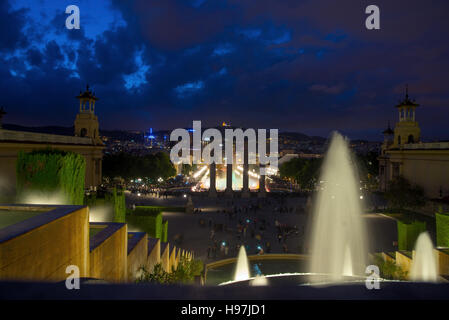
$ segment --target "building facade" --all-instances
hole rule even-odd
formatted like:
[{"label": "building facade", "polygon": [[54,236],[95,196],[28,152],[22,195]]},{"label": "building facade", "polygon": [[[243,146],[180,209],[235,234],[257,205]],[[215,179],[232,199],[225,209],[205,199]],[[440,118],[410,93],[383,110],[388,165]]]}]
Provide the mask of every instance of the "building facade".
[{"label": "building facade", "polygon": [[387,191],[389,184],[395,177],[402,176],[412,184],[421,186],[424,190],[427,197],[434,199],[440,199],[449,196],[449,142],[439,142],[425,143],[421,141],[421,131],[415,116],[415,110],[419,106],[416,102],[409,99],[407,89],[405,98],[396,107],[399,113],[399,120],[396,124],[394,130],[391,130],[390,125],[384,132],[384,140],[379,158],[379,186],[381,191]]},{"label": "building facade", "polygon": [[15,193],[16,181],[16,162],[19,151],[29,152],[35,150],[49,148],[53,148],[80,154],[85,158],[86,162],[85,185],[86,188],[93,188],[101,184],[102,178],[102,162],[104,145],[99,136],[99,130],[98,119],[94,112],[95,102],[98,100],[92,92],[87,87],[85,92],[76,97],[80,100],[80,110],[75,121],[75,129],[74,136],[69,136],[29,132],[9,130],[2,129],[0,125],[0,193],[10,195]]}]

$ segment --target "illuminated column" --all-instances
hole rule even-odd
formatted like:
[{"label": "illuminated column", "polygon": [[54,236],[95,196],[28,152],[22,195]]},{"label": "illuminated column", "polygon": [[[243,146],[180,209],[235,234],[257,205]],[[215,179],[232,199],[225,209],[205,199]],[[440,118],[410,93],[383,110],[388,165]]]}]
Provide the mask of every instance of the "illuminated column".
[{"label": "illuminated column", "polygon": [[225,191],[227,195],[231,195],[231,197],[233,193],[232,186],[232,172],[233,168],[232,163],[227,163],[226,172],[226,189]]},{"label": "illuminated column", "polygon": [[209,197],[215,197],[217,196],[216,187],[216,166],[215,162],[214,162],[210,164],[210,184],[209,193]]},{"label": "illuminated column", "polygon": [[258,197],[262,198],[266,196],[265,181],[265,175],[260,174],[261,172],[265,167],[265,165],[260,164],[260,168],[259,172],[260,176],[259,177],[259,188]]},{"label": "illuminated column", "polygon": [[248,176],[249,166],[248,153],[249,153],[247,141],[245,139],[244,146],[244,155],[243,174],[243,180],[242,197],[246,198],[250,197],[249,184],[249,174]]}]

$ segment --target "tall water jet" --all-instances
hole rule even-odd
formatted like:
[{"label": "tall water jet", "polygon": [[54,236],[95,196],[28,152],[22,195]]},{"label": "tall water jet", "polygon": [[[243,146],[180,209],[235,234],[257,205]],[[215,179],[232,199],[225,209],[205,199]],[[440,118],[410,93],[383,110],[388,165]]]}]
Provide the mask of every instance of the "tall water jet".
[{"label": "tall water jet", "polygon": [[[365,232],[361,216],[362,210],[362,201],[360,195],[360,186],[355,164],[351,156],[347,141],[339,133],[334,133],[322,166],[318,195],[313,210],[313,217],[310,244],[310,251],[311,257],[309,269],[310,273],[323,273],[328,275],[330,280],[334,282],[342,281],[345,275],[363,275],[367,257]],[[317,277],[311,277],[311,281],[319,281]]]},{"label": "tall water jet", "polygon": [[437,260],[431,238],[427,232],[422,232],[417,239],[415,247],[415,253],[412,264],[410,272],[410,278],[412,281],[431,282],[437,282],[438,278],[438,269]]},{"label": "tall water jet", "polygon": [[246,251],[243,245],[242,245],[239,250],[236,267],[235,273],[234,280],[235,281],[247,280],[250,276],[249,269],[249,265],[247,256]]}]

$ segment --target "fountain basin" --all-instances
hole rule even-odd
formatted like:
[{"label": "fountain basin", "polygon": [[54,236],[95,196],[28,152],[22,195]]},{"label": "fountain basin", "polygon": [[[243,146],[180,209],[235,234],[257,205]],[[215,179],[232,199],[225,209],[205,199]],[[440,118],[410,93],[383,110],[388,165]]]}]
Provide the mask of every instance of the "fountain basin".
[{"label": "fountain basin", "polygon": [[[293,254],[265,254],[263,255],[252,255],[248,256],[250,273],[249,274],[250,278],[255,277],[257,274],[256,270],[258,269],[264,276],[283,273],[284,274],[295,274],[299,272],[306,272],[308,256],[307,255]],[[205,272],[205,285],[217,285],[234,280],[237,258],[230,258],[228,259],[220,260],[206,265]]]},{"label": "fountain basin", "polygon": [[[272,286],[311,286],[319,288],[321,287],[341,285],[360,285],[364,286],[367,278],[362,276],[344,276],[341,282],[335,283],[332,279],[331,275],[314,273],[284,273],[280,274],[273,274],[264,276],[267,281],[267,285]],[[239,281],[230,281],[219,284],[221,286],[242,287],[253,286],[256,277],[252,277],[248,279]],[[380,282],[385,283],[395,283],[402,282],[404,281],[394,280],[379,279]]]}]

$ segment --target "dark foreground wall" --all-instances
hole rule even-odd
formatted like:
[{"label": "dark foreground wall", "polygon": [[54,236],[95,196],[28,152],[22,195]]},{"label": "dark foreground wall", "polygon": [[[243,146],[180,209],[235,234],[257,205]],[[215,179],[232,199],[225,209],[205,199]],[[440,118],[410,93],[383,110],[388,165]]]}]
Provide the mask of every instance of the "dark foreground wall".
[{"label": "dark foreground wall", "polygon": [[449,299],[449,283],[439,284],[411,283],[382,283],[380,290],[369,290],[363,285],[350,285],[332,286],[321,288],[307,286],[248,287],[244,289],[236,287],[163,286],[128,284],[90,284],[82,283],[79,290],[67,290],[64,282],[56,283],[34,283],[0,282],[0,300],[34,299],[93,300],[97,299],[106,300],[116,299],[123,300],[215,300],[223,299],[230,300],[304,300],[326,299],[339,300],[378,300],[425,299],[442,300]]}]

